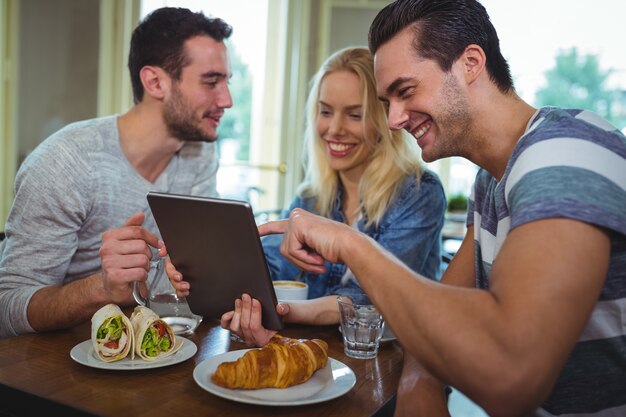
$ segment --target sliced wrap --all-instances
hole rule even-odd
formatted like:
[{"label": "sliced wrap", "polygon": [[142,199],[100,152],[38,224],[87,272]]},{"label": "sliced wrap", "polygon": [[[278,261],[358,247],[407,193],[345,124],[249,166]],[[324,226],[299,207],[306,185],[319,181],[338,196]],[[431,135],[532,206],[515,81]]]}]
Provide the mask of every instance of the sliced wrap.
[{"label": "sliced wrap", "polygon": [[178,351],[183,344],[183,340],[177,339],[172,328],[153,311],[147,307],[141,306],[136,306],[130,318],[135,334],[135,353],[141,358],[147,361],[153,361],[170,355]]},{"label": "sliced wrap", "polygon": [[131,353],[131,358],[134,358],[134,332],[131,322],[118,306],[114,304],[108,304],[99,309],[92,317],[91,339],[96,356],[104,362],[111,362],[121,360]]}]

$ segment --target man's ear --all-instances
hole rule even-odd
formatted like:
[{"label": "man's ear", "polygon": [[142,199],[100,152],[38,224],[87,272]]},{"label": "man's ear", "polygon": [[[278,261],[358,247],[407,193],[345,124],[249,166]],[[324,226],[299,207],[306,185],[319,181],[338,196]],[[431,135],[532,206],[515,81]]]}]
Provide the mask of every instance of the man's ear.
[{"label": "man's ear", "polygon": [[154,66],[143,66],[140,71],[140,77],[145,93],[157,100],[162,100],[165,96],[170,87],[169,78],[165,72],[161,68]]},{"label": "man's ear", "polygon": [[467,84],[471,84],[485,71],[486,61],[486,56],[483,49],[479,46],[475,44],[471,44],[466,47],[459,60],[462,66],[463,75]]}]

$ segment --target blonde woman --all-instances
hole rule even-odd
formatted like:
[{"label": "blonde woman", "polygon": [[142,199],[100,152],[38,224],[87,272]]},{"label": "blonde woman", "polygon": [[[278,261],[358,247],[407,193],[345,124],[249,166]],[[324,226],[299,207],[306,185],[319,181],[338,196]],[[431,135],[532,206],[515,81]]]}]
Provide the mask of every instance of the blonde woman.
[{"label": "blonde woman", "polygon": [[[284,217],[295,208],[300,208],[349,225],[368,235],[413,270],[432,279],[439,279],[441,237],[446,201],[441,183],[435,175],[421,167],[417,145],[400,131],[393,132],[388,129],[385,105],[377,99],[372,56],[367,48],[353,47],[338,51],[329,57],[312,79],[307,104],[304,156],[305,178]],[[331,324],[340,322],[336,295],[344,295],[353,299],[365,296],[357,279],[344,264],[327,264],[325,274],[303,273],[280,254],[281,235],[264,236],[262,242],[273,280],[302,280],[309,284],[309,301],[295,304],[280,303],[277,308],[285,321],[313,324]],[[260,328],[260,304],[246,295],[235,301],[235,309],[222,317],[222,325],[243,336],[251,344],[263,345],[273,333]],[[187,295],[189,286],[169,264],[168,274],[180,295]],[[256,327],[254,332],[250,330],[251,323]]]}]

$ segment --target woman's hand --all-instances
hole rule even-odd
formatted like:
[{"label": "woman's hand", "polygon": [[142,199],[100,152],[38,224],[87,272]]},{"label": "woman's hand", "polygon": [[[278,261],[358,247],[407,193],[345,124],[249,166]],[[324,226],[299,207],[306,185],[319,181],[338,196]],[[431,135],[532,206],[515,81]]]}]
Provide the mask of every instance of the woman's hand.
[{"label": "woman's hand", "polygon": [[[266,329],[262,325],[262,311],[260,302],[247,294],[243,294],[241,299],[235,299],[235,310],[223,314],[221,318],[221,326],[240,336],[248,346],[264,346],[278,332]],[[286,303],[278,303],[276,307],[278,314],[284,317],[290,312],[290,306]]]},{"label": "woman's hand", "polygon": [[189,291],[190,285],[188,282],[184,281],[181,273],[177,271],[169,258],[165,259],[165,271],[168,278],[170,282],[176,291],[177,297],[185,297],[189,295]]}]

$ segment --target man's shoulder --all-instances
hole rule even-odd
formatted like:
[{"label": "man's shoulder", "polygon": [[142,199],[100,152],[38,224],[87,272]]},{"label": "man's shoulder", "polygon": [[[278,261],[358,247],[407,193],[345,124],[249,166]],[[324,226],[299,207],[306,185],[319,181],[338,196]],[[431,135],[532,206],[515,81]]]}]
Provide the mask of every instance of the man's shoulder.
[{"label": "man's shoulder", "polygon": [[61,147],[65,149],[76,149],[93,150],[97,145],[102,143],[104,138],[109,138],[113,136],[117,136],[117,120],[116,116],[108,116],[104,117],[77,121],[71,123],[54,133],[43,141],[38,148],[45,149],[49,147]]},{"label": "man's shoulder", "polygon": [[618,129],[596,114],[585,110],[550,108],[544,108],[539,111],[514,150],[508,165],[505,178],[508,190],[523,176],[529,172],[544,171],[557,169],[561,170],[565,167],[581,169],[608,177],[621,176],[626,168],[626,137]]},{"label": "man's shoulder", "polygon": [[40,167],[45,170],[60,166],[73,166],[77,164],[86,163],[87,156],[105,146],[106,138],[116,134],[116,123],[113,115],[101,118],[73,122],[67,125],[44,140],[28,155],[21,167],[20,171],[27,169],[31,170],[36,167]]},{"label": "man's shoulder", "polygon": [[117,115],[110,115],[101,117],[82,120],[71,122],[51,136],[52,137],[59,135],[71,135],[83,132],[98,132],[107,133],[117,128]]},{"label": "man's shoulder", "polygon": [[539,142],[552,139],[559,139],[563,138],[583,140],[595,143],[613,145],[613,147],[622,148],[626,147],[626,138],[620,130],[598,114],[588,110],[576,109],[568,109],[553,107],[543,107],[536,113],[521,141],[527,146]]},{"label": "man's shoulder", "polygon": [[623,208],[626,201],[626,141],[623,134],[597,116],[583,111],[555,110],[546,113],[535,121],[542,126],[531,127],[528,137],[522,139],[515,150],[496,195],[505,201],[511,216],[511,227],[544,218],[569,218],[601,226],[626,234]]}]

